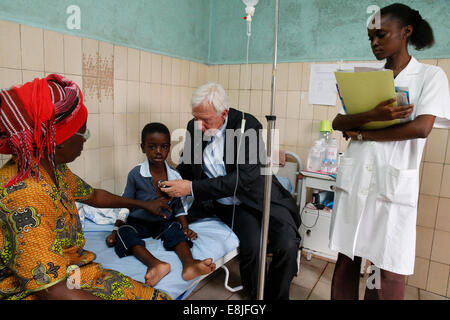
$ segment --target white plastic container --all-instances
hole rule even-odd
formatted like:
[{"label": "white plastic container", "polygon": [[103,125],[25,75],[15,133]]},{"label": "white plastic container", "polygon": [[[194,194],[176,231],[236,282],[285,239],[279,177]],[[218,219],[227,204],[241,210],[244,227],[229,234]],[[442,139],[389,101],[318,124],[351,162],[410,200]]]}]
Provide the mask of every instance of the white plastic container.
[{"label": "white plastic container", "polygon": [[310,171],[320,171],[321,167],[322,160],[324,155],[324,139],[323,141],[322,139],[315,142],[314,146],[310,149],[307,162],[307,170]]},{"label": "white plastic container", "polygon": [[336,138],[332,138],[330,142],[326,145],[325,153],[321,166],[321,170],[325,173],[331,174],[335,174],[337,171],[338,152],[339,152],[338,148],[338,144]]},{"label": "white plastic container", "polygon": [[327,144],[330,142],[331,138],[331,132],[327,131],[321,131],[319,135],[319,140],[324,139],[326,145]]}]

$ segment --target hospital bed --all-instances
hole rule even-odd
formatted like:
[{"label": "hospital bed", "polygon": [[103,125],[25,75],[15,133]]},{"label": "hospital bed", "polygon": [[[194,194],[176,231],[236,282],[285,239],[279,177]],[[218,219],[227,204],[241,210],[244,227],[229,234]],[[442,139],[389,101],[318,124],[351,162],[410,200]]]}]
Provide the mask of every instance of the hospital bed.
[{"label": "hospital bed", "polygon": [[[138,281],[143,282],[147,267],[133,256],[119,258],[113,248],[107,247],[105,240],[112,230],[117,214],[113,209],[98,209],[83,204],[77,203],[84,230],[86,242],[85,249],[93,252],[97,255],[95,261],[102,264],[104,268],[116,270]],[[193,243],[192,252],[194,259],[205,259],[211,257],[216,265],[216,271],[222,268],[225,272],[224,286],[228,291],[235,292],[241,290],[243,286],[232,287],[228,285],[229,272],[225,264],[238,255],[239,240],[229,227],[216,218],[205,218],[190,224],[190,228],[198,234],[198,238]],[[204,279],[207,275],[188,281],[183,280],[181,276],[182,264],[175,252],[165,250],[161,240],[149,238],[144,239],[146,246],[155,257],[170,264],[172,270],[154,287],[169,293],[173,299],[181,300],[189,296],[200,281]],[[298,199],[300,187],[295,188],[299,171],[301,170],[301,162],[297,155],[286,151],[286,157],[294,162],[287,161],[285,165],[280,167],[276,174],[281,184]]]},{"label": "hospital bed", "polygon": [[[228,261],[237,256],[239,242],[237,237],[232,230],[218,219],[214,218],[207,218],[190,224],[190,228],[198,234],[198,238],[193,242],[192,253],[194,258],[202,260],[211,257],[216,264],[217,269],[224,266]],[[102,264],[104,268],[116,270],[138,281],[144,282],[144,277],[147,267],[133,256],[128,256],[120,259],[116,254],[113,248],[107,247],[105,240],[112,230],[114,224],[98,224],[85,217],[84,226],[84,233],[86,241],[85,249],[93,252],[97,255],[95,261]],[[183,280],[181,276],[182,266],[181,262],[175,252],[165,250],[162,244],[162,241],[151,238],[144,239],[147,248],[155,257],[162,261],[168,262],[171,266],[171,271],[154,287],[164,291],[171,295],[173,299],[183,299],[190,294],[203,277],[199,277],[190,281]],[[226,282],[226,286],[231,291],[236,291],[242,288],[230,288]]]}]

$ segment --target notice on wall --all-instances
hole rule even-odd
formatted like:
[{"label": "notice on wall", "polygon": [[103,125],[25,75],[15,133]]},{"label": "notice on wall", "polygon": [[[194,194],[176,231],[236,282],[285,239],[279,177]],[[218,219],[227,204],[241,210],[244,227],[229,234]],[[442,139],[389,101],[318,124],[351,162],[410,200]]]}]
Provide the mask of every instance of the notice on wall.
[{"label": "notice on wall", "polygon": [[308,96],[309,104],[325,105],[336,106],[337,96],[336,81],[334,73],[338,68],[338,64],[311,64],[310,77],[309,94]]},{"label": "notice on wall", "polygon": [[310,79],[308,100],[309,104],[336,106],[337,98],[336,79],[334,73],[339,70],[346,70],[353,71],[355,67],[383,68],[385,62],[365,62],[345,63],[339,62],[341,63],[329,64],[311,64],[310,75]]}]

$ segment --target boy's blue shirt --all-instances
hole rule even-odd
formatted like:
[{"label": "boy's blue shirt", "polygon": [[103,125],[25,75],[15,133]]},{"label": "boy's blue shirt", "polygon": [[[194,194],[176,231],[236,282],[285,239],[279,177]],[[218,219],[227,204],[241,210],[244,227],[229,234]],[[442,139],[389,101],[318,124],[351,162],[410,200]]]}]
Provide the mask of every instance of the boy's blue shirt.
[{"label": "boy's blue shirt", "polygon": [[[153,183],[153,177],[151,176],[149,163],[148,160],[135,167],[129,172],[125,189],[123,196],[126,197],[140,200],[149,201],[157,199],[158,195]],[[165,209],[162,210],[169,220],[173,216],[177,217],[183,215],[187,215],[187,206],[185,197],[174,198],[168,203],[172,210],[172,213]],[[154,215],[144,209],[138,208],[130,209],[129,217],[138,218],[151,222],[164,220],[162,217]],[[165,163],[168,180],[178,180],[182,179],[180,174],[174,169],[169,166],[165,160]]]}]

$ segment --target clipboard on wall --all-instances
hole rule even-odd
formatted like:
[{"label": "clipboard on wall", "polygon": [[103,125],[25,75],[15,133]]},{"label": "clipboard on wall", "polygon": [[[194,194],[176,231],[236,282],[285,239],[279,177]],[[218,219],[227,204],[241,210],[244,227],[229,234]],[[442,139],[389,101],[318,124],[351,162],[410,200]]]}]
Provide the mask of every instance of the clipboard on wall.
[{"label": "clipboard on wall", "polygon": [[[340,98],[345,110],[349,114],[356,114],[368,111],[376,107],[379,103],[396,97],[393,72],[392,70],[384,70],[370,71],[366,68],[357,70],[355,67],[355,72],[341,71],[335,72],[337,83],[337,87]],[[363,129],[379,129],[388,127],[400,123],[399,119],[387,121],[378,121],[370,122],[362,126]],[[396,101],[393,105],[397,105]]]}]

